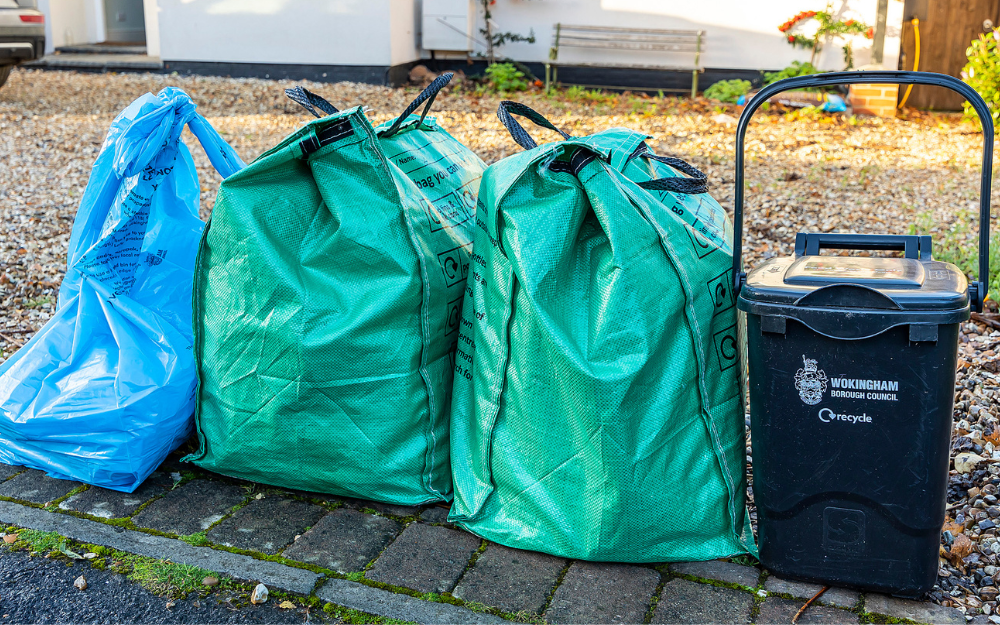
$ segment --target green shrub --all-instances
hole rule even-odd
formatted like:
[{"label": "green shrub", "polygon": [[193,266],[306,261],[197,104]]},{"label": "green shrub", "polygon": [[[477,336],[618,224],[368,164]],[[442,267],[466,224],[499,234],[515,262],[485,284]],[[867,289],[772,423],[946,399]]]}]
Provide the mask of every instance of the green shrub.
[{"label": "green shrub", "polygon": [[708,98],[724,102],[736,103],[739,97],[748,93],[752,86],[750,82],[745,80],[726,80],[714,83],[703,92],[703,95]]},{"label": "green shrub", "polygon": [[529,84],[525,78],[525,74],[518,69],[513,63],[496,63],[489,66],[485,71],[487,78],[495,92],[523,91],[527,89]]},{"label": "green shrub", "polygon": [[810,63],[806,62],[793,61],[792,64],[778,72],[765,72],[765,86],[783,79],[800,76],[823,73]]},{"label": "green shrub", "polygon": [[[991,35],[980,34],[978,38],[972,41],[966,52],[968,61],[961,74],[964,81],[976,90],[983,98],[990,109],[994,125],[995,131],[1000,120],[1000,65],[1000,51],[997,46],[1000,41],[1000,30],[994,30]],[[963,103],[964,119],[973,120],[978,124],[980,120],[971,105],[967,101]]]}]

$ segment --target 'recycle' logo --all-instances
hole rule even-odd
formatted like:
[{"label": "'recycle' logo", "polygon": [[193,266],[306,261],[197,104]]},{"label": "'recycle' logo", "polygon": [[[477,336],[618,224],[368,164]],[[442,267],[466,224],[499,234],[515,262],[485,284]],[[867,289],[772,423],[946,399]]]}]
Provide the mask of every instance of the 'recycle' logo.
[{"label": "'recycle' logo", "polygon": [[861,423],[871,423],[873,418],[865,413],[861,415],[839,414],[828,408],[824,408],[819,411],[818,416],[821,421],[825,423],[829,423],[835,421],[847,422],[852,424]]}]

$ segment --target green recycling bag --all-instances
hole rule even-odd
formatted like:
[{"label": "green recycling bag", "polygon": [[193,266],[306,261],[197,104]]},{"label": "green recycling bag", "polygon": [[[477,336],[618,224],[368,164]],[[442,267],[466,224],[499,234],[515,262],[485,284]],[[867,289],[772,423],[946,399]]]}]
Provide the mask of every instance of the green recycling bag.
[{"label": "green recycling bag", "polygon": [[[434,82],[395,120],[373,128],[360,107],[340,112],[317,96],[297,87],[288,94],[315,113],[315,106],[328,114],[295,132],[222,185],[197,260],[195,292],[195,345],[199,374],[196,421],[200,450],[187,458],[202,467],[225,475],[291,488],[408,505],[451,499],[448,433],[454,350],[470,250],[475,201],[485,164],[426,115],[434,96],[452,77],[448,73]],[[429,99],[422,116],[410,114]]]},{"label": "green recycling bag", "polygon": [[646,135],[619,128],[537,147],[510,114],[522,115],[543,126],[561,132],[529,107],[505,101],[497,114],[526,151],[493,164],[484,175],[478,201],[473,253],[459,339],[451,427],[451,448],[455,497],[449,520],[480,536],[508,546],[595,561],[654,562],[711,559],[755,550],[745,506],[745,440],[736,311],[732,290],[731,226],[724,211],[707,193],[706,176],[683,161],[656,156],[645,146]]}]

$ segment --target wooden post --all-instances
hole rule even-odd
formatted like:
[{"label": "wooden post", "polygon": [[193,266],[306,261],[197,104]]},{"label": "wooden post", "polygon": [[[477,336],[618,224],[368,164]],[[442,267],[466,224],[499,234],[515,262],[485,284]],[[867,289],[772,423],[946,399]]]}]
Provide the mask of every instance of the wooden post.
[{"label": "wooden post", "polygon": [[691,91],[691,97],[695,98],[697,94],[698,84],[698,75],[700,71],[700,55],[701,49],[702,31],[699,31],[697,36],[695,58]]},{"label": "wooden post", "polygon": [[[555,35],[553,47],[550,48],[549,57],[550,61],[557,61],[559,42],[561,27],[561,23],[555,23]],[[546,63],[546,80],[545,89],[548,91],[552,82],[554,82],[556,74],[555,69],[551,65],[551,63]]]}]

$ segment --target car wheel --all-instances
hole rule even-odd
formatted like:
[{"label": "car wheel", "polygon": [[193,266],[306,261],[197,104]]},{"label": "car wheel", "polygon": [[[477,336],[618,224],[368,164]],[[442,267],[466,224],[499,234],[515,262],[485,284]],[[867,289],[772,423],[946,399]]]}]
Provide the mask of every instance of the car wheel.
[{"label": "car wheel", "polygon": [[6,65],[4,66],[0,66],[0,88],[4,85],[8,78],[10,74],[11,70],[13,66],[11,65]]}]

